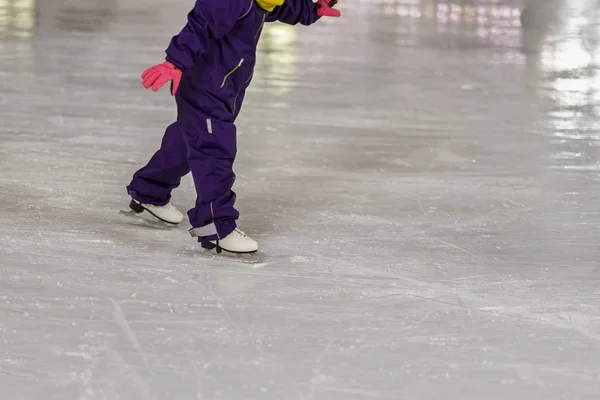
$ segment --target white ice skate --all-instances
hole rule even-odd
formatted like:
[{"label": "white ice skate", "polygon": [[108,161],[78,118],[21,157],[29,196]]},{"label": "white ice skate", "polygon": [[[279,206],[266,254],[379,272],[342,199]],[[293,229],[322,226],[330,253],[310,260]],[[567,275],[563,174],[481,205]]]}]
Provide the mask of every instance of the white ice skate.
[{"label": "white ice skate", "polygon": [[201,244],[203,248],[210,250],[216,249],[217,253],[228,252],[238,254],[243,254],[256,253],[258,250],[258,243],[254,240],[246,235],[244,232],[237,228],[233,232],[224,238],[215,241],[203,242]]},{"label": "white ice skate", "polygon": [[132,199],[130,203],[130,208],[134,213],[139,214],[143,213],[145,211],[147,212],[157,219],[168,224],[176,225],[182,222],[184,218],[184,214],[178,210],[175,206],[169,203],[164,206],[156,206],[149,204],[142,204],[136,200]]}]

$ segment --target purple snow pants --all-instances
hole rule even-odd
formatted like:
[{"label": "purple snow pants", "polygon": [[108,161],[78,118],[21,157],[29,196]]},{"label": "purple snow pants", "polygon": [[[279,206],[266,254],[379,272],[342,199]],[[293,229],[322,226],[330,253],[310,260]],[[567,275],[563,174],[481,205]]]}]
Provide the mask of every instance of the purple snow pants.
[{"label": "purple snow pants", "polygon": [[201,241],[213,240],[227,236],[235,229],[239,213],[234,207],[236,196],[231,189],[235,180],[233,165],[236,154],[236,128],[235,123],[199,116],[196,112],[193,119],[182,119],[180,109],[179,120],[167,128],[160,149],[156,152],[147,165],[135,173],[132,181],[127,188],[129,195],[140,202],[159,206],[167,204],[170,200],[172,190],[179,186],[182,177],[191,171],[197,195],[195,207],[187,212],[193,229],[189,231]]}]

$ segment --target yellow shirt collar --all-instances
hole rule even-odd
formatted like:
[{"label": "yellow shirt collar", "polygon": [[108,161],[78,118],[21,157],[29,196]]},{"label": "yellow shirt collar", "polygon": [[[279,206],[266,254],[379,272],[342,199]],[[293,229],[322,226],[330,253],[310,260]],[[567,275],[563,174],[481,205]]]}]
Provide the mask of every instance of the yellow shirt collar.
[{"label": "yellow shirt collar", "polygon": [[284,2],[286,0],[255,0],[258,5],[265,10],[269,12],[273,11],[276,6],[281,6]]}]

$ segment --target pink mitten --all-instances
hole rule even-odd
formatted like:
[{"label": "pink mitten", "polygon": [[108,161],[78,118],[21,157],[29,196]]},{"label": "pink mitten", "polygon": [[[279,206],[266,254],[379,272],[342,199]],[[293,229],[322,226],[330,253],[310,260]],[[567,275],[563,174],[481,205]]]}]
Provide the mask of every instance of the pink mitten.
[{"label": "pink mitten", "polygon": [[170,62],[165,62],[163,63],[152,67],[143,72],[141,77],[143,86],[147,89],[151,87],[154,92],[156,92],[165,84],[171,80],[171,94],[175,95],[178,89],[182,75],[182,71],[178,69]]},{"label": "pink mitten", "polygon": [[319,17],[336,17],[336,18],[341,16],[341,11],[331,8],[337,4],[337,0],[317,0],[318,8],[317,13]]}]

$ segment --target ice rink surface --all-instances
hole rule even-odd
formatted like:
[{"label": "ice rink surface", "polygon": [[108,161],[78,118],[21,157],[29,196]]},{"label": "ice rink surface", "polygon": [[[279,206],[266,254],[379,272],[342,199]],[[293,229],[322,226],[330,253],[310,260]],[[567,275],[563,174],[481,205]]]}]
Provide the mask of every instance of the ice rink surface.
[{"label": "ice rink surface", "polygon": [[[172,230],[153,229],[117,213],[128,204],[125,188],[133,172],[147,161],[176,112],[168,92],[154,94],[141,88],[139,75],[145,68],[161,61],[170,38],[181,29],[192,0],[0,0],[0,399],[29,400],[547,400],[600,398],[600,310],[599,185],[600,19],[596,1],[430,0],[342,0],[343,19],[323,21],[309,28],[272,25],[264,32],[254,82],[239,121],[238,195],[242,228],[258,239],[267,257],[257,266],[200,256],[186,224]],[[192,206],[195,192],[188,176],[173,198],[182,210]]]}]

